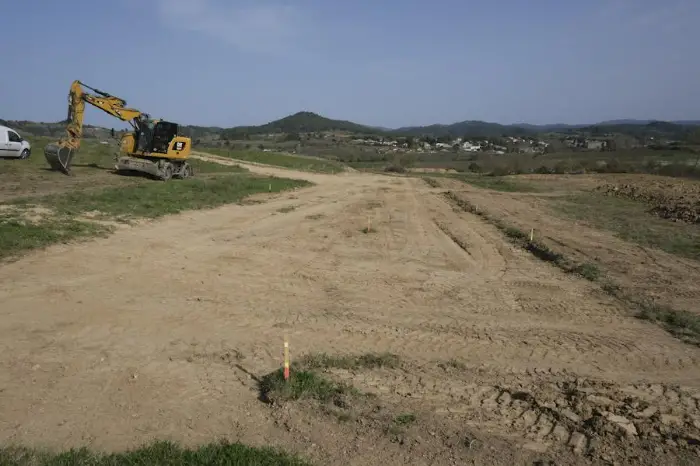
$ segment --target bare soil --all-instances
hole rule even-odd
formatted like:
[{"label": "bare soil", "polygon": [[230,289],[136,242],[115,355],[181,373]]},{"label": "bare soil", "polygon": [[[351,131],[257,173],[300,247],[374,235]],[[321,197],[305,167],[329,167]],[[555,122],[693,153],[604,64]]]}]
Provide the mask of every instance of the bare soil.
[{"label": "bare soil", "polygon": [[[0,443],[55,448],[85,446],[108,451],[131,447],[158,437],[196,445],[223,437],[255,445],[276,445],[324,464],[692,464],[700,461],[700,348],[681,343],[658,326],[629,317],[631,312],[591,283],[560,271],[508,243],[497,229],[476,216],[451,208],[440,192],[419,179],[355,173],[332,175],[301,173],[257,165],[245,165],[253,172],[311,180],[317,185],[294,192],[258,196],[249,203],[186,213],[132,227],[122,227],[110,238],[52,247],[0,268]],[[324,374],[377,396],[357,406],[354,418],[343,421],[307,401],[270,407],[259,400],[258,378],[280,367],[284,335],[289,339],[293,358],[306,353],[397,353],[403,362],[397,369],[331,370]],[[608,235],[560,223],[538,211],[535,198],[481,191],[461,184],[462,194],[529,224],[547,225],[546,231],[567,231],[574,247],[600,255],[614,251],[630,266],[630,274],[669,294],[667,281],[677,280],[676,290],[689,302],[700,297],[691,265],[622,244]],[[414,413],[416,421],[397,432],[385,428],[400,413]]]},{"label": "bare soil", "polygon": [[[567,192],[562,184],[561,189],[547,193],[526,193],[498,192],[477,188],[456,180],[440,179],[440,190],[449,189],[478,207],[528,233],[533,229],[537,239],[577,262],[597,264],[616,282],[635,295],[646,296],[675,308],[700,313],[700,262],[668,253],[658,249],[645,247],[618,238],[612,232],[600,230],[580,221],[568,220],[552,212],[550,199],[578,190],[584,191],[601,184],[601,180],[630,180],[630,175],[618,176],[603,176],[596,181],[596,176],[573,179],[576,183]],[[547,180],[548,185],[570,182],[566,177],[554,176]]]}]

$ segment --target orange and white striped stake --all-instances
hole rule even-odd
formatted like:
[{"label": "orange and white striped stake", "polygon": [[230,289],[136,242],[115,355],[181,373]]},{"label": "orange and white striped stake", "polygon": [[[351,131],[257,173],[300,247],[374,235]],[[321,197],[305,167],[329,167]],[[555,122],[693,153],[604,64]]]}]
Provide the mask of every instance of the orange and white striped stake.
[{"label": "orange and white striped stake", "polygon": [[290,373],[289,350],[289,344],[287,340],[287,337],[285,335],[284,348],[284,379],[287,380],[289,379]]}]

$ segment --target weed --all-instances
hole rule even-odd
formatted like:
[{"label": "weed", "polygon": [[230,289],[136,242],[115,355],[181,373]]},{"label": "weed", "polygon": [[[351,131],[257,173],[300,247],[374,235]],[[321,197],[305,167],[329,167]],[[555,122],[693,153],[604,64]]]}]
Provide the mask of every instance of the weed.
[{"label": "weed", "polygon": [[518,240],[523,240],[528,238],[527,234],[521,230],[514,227],[504,227],[503,230],[504,234],[510,238]]},{"label": "weed", "polygon": [[361,231],[362,233],[367,234],[372,233],[376,233],[377,231],[376,227],[371,227],[367,226],[361,229]]},{"label": "weed", "polygon": [[436,179],[428,177],[422,177],[423,181],[427,183],[429,186],[433,188],[437,188],[441,187],[441,184]]},{"label": "weed", "polygon": [[56,453],[25,448],[9,447],[0,449],[0,464],[5,465],[30,466],[28,465],[59,466],[79,465],[84,466],[168,465],[216,465],[295,466],[307,465],[310,463],[272,448],[256,448],[237,443],[222,442],[209,444],[193,449],[183,448],[174,443],[163,441],[159,441],[130,451],[108,454],[94,453],[85,448]]},{"label": "weed", "polygon": [[404,429],[412,424],[416,421],[416,416],[411,413],[403,413],[398,415],[391,421],[390,425],[386,428],[385,432],[393,436],[397,436],[403,433]]},{"label": "weed", "polygon": [[311,220],[316,220],[320,219],[324,217],[324,214],[320,214],[311,214],[306,216],[305,218]]},{"label": "weed", "polygon": [[304,399],[313,399],[324,402],[333,401],[339,402],[344,395],[354,395],[358,392],[350,386],[329,380],[311,371],[305,370],[293,370],[288,380],[284,379],[283,370],[280,369],[263,377],[260,382],[261,399],[269,403],[275,403],[279,401],[286,401]]},{"label": "weed", "polygon": [[287,206],[277,209],[277,212],[282,213],[288,213],[293,211],[298,207],[296,206]]},{"label": "weed", "polygon": [[551,262],[561,266],[566,269],[564,257],[559,253],[554,251],[546,245],[542,243],[537,241],[527,242],[525,248],[529,251],[535,256],[544,261]]},{"label": "weed", "polygon": [[572,272],[577,274],[590,281],[596,281],[601,277],[601,272],[599,268],[596,264],[592,263],[586,263],[582,264],[579,264],[573,267]]},{"label": "weed", "polygon": [[437,365],[444,369],[451,368],[463,371],[464,370],[466,370],[466,364],[459,360],[454,358],[451,359],[445,362],[441,362]]},{"label": "weed", "polygon": [[410,425],[416,421],[416,417],[414,414],[410,413],[404,413],[395,417],[393,421],[393,424],[400,426],[406,426]]},{"label": "weed", "polygon": [[683,310],[678,310],[653,302],[650,300],[636,302],[641,308],[637,316],[638,318],[659,323],[665,327],[670,332],[679,338],[687,342],[696,344],[700,346],[700,315]]}]

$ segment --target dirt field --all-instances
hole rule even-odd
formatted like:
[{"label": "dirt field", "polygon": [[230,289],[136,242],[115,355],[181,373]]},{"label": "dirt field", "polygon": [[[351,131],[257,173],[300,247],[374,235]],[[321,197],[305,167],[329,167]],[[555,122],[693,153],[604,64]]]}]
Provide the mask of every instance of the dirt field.
[{"label": "dirt field", "polygon": [[[255,445],[276,445],[324,464],[615,464],[697,464],[700,460],[700,348],[680,342],[657,325],[632,318],[629,310],[594,285],[543,262],[507,242],[500,231],[472,214],[456,210],[441,196],[443,188],[432,188],[419,179],[352,173],[323,176],[249,164],[250,171],[309,180],[317,185],[292,193],[258,196],[246,205],[191,212],[134,227],[123,227],[111,237],[80,244],[56,246],[0,268],[0,442],[45,447],[87,446],[107,450],[124,449],[158,437],[196,445],[223,437]],[[304,402],[272,407],[261,402],[256,379],[280,367],[283,335],[288,335],[293,359],[305,353],[396,353],[403,361],[397,369],[329,370],[329,375],[376,395],[376,405],[362,407],[369,417],[344,423]],[[687,281],[692,266],[628,247],[629,255],[643,259],[679,281],[680,298],[690,303],[700,295]],[[532,213],[528,198],[500,197],[462,186],[460,191],[484,205],[519,215]],[[409,412],[416,421],[400,434],[387,435],[380,422],[383,412],[389,417]],[[603,234],[559,224],[553,226],[596,241],[602,251],[624,247]],[[635,267],[635,277],[653,279]],[[650,282],[661,293],[666,284]]]}]

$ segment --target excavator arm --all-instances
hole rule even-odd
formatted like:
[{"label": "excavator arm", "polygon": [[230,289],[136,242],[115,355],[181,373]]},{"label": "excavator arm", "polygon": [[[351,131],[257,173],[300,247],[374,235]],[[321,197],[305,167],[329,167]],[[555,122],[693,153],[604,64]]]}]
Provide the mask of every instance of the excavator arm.
[{"label": "excavator arm", "polygon": [[[77,80],[72,83],[69,94],[69,104],[67,120],[66,134],[58,142],[47,145],[44,152],[47,161],[52,169],[61,171],[66,174],[70,174],[70,168],[73,157],[80,147],[83,131],[83,122],[86,102],[120,120],[129,122],[135,129],[139,130],[139,117],[147,115],[136,109],[128,108],[125,100],[86,85]],[[92,93],[86,92],[83,88],[90,89]]]}]

